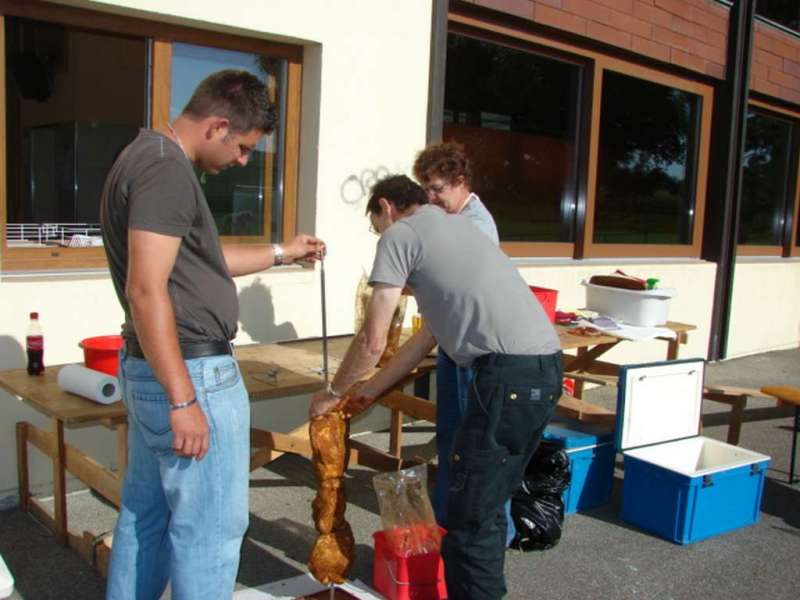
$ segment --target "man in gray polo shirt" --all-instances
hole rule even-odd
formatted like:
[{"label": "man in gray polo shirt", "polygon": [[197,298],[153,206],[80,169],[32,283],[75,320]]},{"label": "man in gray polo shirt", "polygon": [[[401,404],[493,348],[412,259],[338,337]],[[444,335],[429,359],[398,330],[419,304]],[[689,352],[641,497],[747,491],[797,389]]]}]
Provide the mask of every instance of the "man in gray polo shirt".
[{"label": "man in gray polo shirt", "polygon": [[[561,394],[562,362],[559,340],[542,308],[508,258],[463,216],[449,215],[436,206],[428,205],[425,192],[407,177],[400,175],[380,180],[373,188],[367,209],[373,227],[381,234],[370,281],[374,289],[363,328],[357,333],[328,389],[314,396],[310,411],[312,417],[328,412],[348,390],[358,408],[364,408],[399,381],[438,344],[461,366],[471,366],[475,373],[467,408],[453,446],[448,512],[448,531],[442,546],[449,598],[456,600],[500,599],[506,591],[503,573],[506,524],[504,505],[517,485]],[[393,313],[405,285],[412,289],[425,323],[381,371],[359,387],[351,388],[381,357]]]}]

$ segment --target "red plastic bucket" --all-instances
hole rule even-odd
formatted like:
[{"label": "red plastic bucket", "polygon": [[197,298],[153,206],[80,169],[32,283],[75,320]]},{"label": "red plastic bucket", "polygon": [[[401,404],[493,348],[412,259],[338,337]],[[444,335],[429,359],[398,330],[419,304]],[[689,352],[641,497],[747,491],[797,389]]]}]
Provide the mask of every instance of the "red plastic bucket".
[{"label": "red plastic bucket", "polygon": [[553,323],[555,323],[555,317],[558,291],[551,289],[534,286],[529,286],[532,292],[540,302],[549,320]]},{"label": "red plastic bucket", "polygon": [[[404,557],[397,554],[393,550],[385,531],[378,531],[373,534],[374,543],[373,588],[389,600],[446,600],[447,596],[443,562],[438,551]],[[445,534],[444,530],[440,528],[440,534]]]},{"label": "red plastic bucket", "polygon": [[84,351],[84,361],[86,367],[92,369],[103,372],[112,376],[117,376],[119,362],[118,357],[118,353],[123,344],[123,338],[119,335],[111,335],[87,338],[81,341],[79,345]]}]

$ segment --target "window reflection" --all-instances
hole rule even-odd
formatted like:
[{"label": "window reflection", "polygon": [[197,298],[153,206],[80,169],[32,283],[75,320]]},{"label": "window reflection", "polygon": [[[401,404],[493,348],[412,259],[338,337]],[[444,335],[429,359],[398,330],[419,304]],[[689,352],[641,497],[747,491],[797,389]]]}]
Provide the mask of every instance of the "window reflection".
[{"label": "window reflection", "polygon": [[784,217],[791,200],[789,192],[790,164],[790,145],[793,126],[791,122],[756,111],[749,111],[747,117],[745,149],[743,160],[742,189],[738,243],[746,245],[783,245]]},{"label": "window reflection", "polygon": [[691,244],[695,199],[695,166],[701,100],[697,95],[614,72],[604,71],[593,242],[625,244]]},{"label": "window reflection", "polygon": [[82,30],[49,23],[8,16],[5,21],[7,204],[6,242],[8,247],[65,246],[94,246],[102,244],[99,220],[99,204],[105,178],[117,155],[136,135],[145,122],[146,43],[144,39]]},{"label": "window reflection", "polygon": [[180,114],[198,83],[209,74],[224,69],[242,69],[251,72],[267,84],[271,100],[278,103],[281,117],[275,131],[262,139],[251,154],[246,166],[227,169],[216,175],[210,176],[201,175],[200,180],[220,234],[224,236],[256,236],[279,241],[282,237],[283,114],[286,67],[286,61],[253,54],[177,43],[172,44],[172,65],[170,107],[170,121]]},{"label": "window reflection", "polygon": [[574,237],[574,211],[576,192],[576,138],[579,92],[580,66],[504,46],[450,33],[448,40],[443,138],[464,144],[473,164],[473,188],[494,215],[502,241],[572,242]]},{"label": "window reflection", "polygon": [[797,0],[757,0],[756,9],[757,14],[783,26],[792,29],[796,31],[800,31],[800,2]]}]

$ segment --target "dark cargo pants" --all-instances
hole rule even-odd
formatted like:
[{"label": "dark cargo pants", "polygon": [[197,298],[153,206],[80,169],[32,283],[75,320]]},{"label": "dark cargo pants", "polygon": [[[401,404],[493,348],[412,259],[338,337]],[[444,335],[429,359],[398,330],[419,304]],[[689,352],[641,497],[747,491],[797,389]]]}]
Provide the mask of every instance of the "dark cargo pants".
[{"label": "dark cargo pants", "polygon": [[475,374],[464,419],[456,436],[450,463],[451,477],[448,501],[448,530],[442,543],[449,600],[492,600],[502,598],[506,592],[504,573],[506,519],[504,505],[520,482],[527,464],[540,441],[542,433],[561,395],[563,368],[561,351],[551,355],[529,356],[492,354],[478,358],[473,365]]}]

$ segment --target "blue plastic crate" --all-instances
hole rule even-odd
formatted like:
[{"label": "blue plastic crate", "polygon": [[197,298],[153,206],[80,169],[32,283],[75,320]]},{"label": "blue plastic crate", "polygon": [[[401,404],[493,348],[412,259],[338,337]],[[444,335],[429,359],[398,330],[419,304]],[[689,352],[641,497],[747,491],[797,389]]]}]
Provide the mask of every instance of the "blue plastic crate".
[{"label": "blue plastic crate", "polygon": [[565,514],[570,514],[610,503],[613,481],[613,475],[616,450],[613,441],[613,432],[599,427],[577,421],[557,418],[552,420],[545,430],[543,438],[560,444],[570,458],[571,483],[564,491],[563,496]]},{"label": "blue plastic crate", "polygon": [[668,540],[683,544],[691,543],[755,523],[758,519],[766,469],[770,460],[768,456],[698,435],[703,389],[704,360],[694,360],[629,366],[621,368],[617,416],[617,446],[623,453],[624,471],[622,519]]}]

